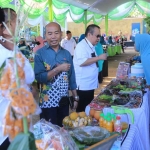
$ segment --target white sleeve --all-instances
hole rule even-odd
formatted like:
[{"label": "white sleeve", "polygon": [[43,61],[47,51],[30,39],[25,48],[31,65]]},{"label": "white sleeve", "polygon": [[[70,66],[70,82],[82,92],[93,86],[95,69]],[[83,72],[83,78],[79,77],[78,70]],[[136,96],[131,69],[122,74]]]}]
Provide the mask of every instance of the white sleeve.
[{"label": "white sleeve", "polygon": [[25,63],[24,69],[25,75],[26,84],[31,84],[35,79],[35,75],[32,67],[28,59],[27,60],[26,58]]},{"label": "white sleeve", "polygon": [[77,45],[75,49],[76,59],[77,59],[78,65],[80,65],[84,63],[89,57],[88,51],[87,53],[85,46],[84,48],[83,44],[81,47],[81,45]]},{"label": "white sleeve", "polygon": [[75,40],[73,38],[74,44],[74,49],[76,46],[77,45]]},{"label": "white sleeve", "polygon": [[66,40],[62,39],[61,42],[61,47],[65,48],[64,44],[65,42],[64,41]]}]

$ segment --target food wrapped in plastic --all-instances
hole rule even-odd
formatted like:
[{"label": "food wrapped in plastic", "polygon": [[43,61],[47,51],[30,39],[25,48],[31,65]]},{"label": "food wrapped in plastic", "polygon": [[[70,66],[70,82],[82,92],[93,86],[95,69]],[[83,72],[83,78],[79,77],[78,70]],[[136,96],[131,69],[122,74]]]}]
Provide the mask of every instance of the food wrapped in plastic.
[{"label": "food wrapped in plastic", "polygon": [[102,140],[110,136],[109,130],[108,132],[106,129],[96,126],[90,127],[92,126],[88,126],[84,127],[76,128],[77,129],[73,130],[73,137],[77,139],[78,141],[87,145],[91,145],[101,141]]},{"label": "food wrapped in plastic", "polygon": [[43,119],[33,125],[33,130],[34,136],[36,140],[36,146],[38,150],[51,150],[53,148],[55,150],[78,150],[78,148],[68,132],[65,130],[59,127],[52,124],[53,123],[48,122]]},{"label": "food wrapped in plastic", "polygon": [[9,136],[9,140],[12,141],[17,134],[21,132],[23,132],[23,126],[22,119],[23,117],[27,117],[28,125],[29,127],[31,125],[30,116],[36,113],[36,114],[40,114],[41,110],[34,99],[29,87],[26,83],[25,80],[25,73],[24,71],[25,59],[21,53],[22,52],[17,52],[16,57],[17,58],[9,58],[3,63],[0,74],[0,96],[4,98],[5,98],[4,101],[8,101],[10,103],[6,107],[2,109],[6,111],[3,111],[3,117],[0,118],[1,126],[3,131],[2,132],[3,136]]}]

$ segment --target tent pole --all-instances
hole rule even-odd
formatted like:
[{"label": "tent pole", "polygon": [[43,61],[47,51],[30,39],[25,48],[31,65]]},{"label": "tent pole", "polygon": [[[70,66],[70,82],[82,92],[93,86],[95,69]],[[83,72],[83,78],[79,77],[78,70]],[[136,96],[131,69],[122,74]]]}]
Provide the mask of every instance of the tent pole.
[{"label": "tent pole", "polygon": [[52,0],[48,0],[49,8],[49,12],[48,10],[49,16],[49,21],[52,22],[53,20],[53,13]]},{"label": "tent pole", "polygon": [[84,22],[85,26],[85,31],[87,27],[87,10],[84,10],[85,24]]},{"label": "tent pole", "polygon": [[108,35],[108,13],[105,17],[105,31],[107,37]]},{"label": "tent pole", "polygon": [[38,23],[37,25],[37,36],[38,34]]}]

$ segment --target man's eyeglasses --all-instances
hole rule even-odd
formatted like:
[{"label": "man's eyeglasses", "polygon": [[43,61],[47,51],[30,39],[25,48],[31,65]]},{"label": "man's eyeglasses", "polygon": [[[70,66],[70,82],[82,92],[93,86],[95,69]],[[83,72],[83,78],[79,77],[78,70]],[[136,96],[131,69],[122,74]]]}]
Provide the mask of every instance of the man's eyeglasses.
[{"label": "man's eyeglasses", "polygon": [[101,36],[99,33],[98,35],[94,35],[95,37],[100,38]]},{"label": "man's eyeglasses", "polygon": [[98,38],[100,38],[102,36],[100,35],[94,35]]}]

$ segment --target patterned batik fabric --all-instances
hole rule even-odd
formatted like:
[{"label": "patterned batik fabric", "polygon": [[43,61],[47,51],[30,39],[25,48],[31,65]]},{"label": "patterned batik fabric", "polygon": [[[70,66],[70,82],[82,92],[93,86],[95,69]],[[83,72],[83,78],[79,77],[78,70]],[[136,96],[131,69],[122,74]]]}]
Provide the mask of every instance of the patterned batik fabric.
[{"label": "patterned batik fabric", "polygon": [[59,102],[62,97],[67,96],[68,96],[68,85],[69,87],[68,78],[68,72],[61,72],[61,73],[53,77],[51,80],[47,85],[43,85],[40,95],[40,107],[43,108],[59,107]]}]

